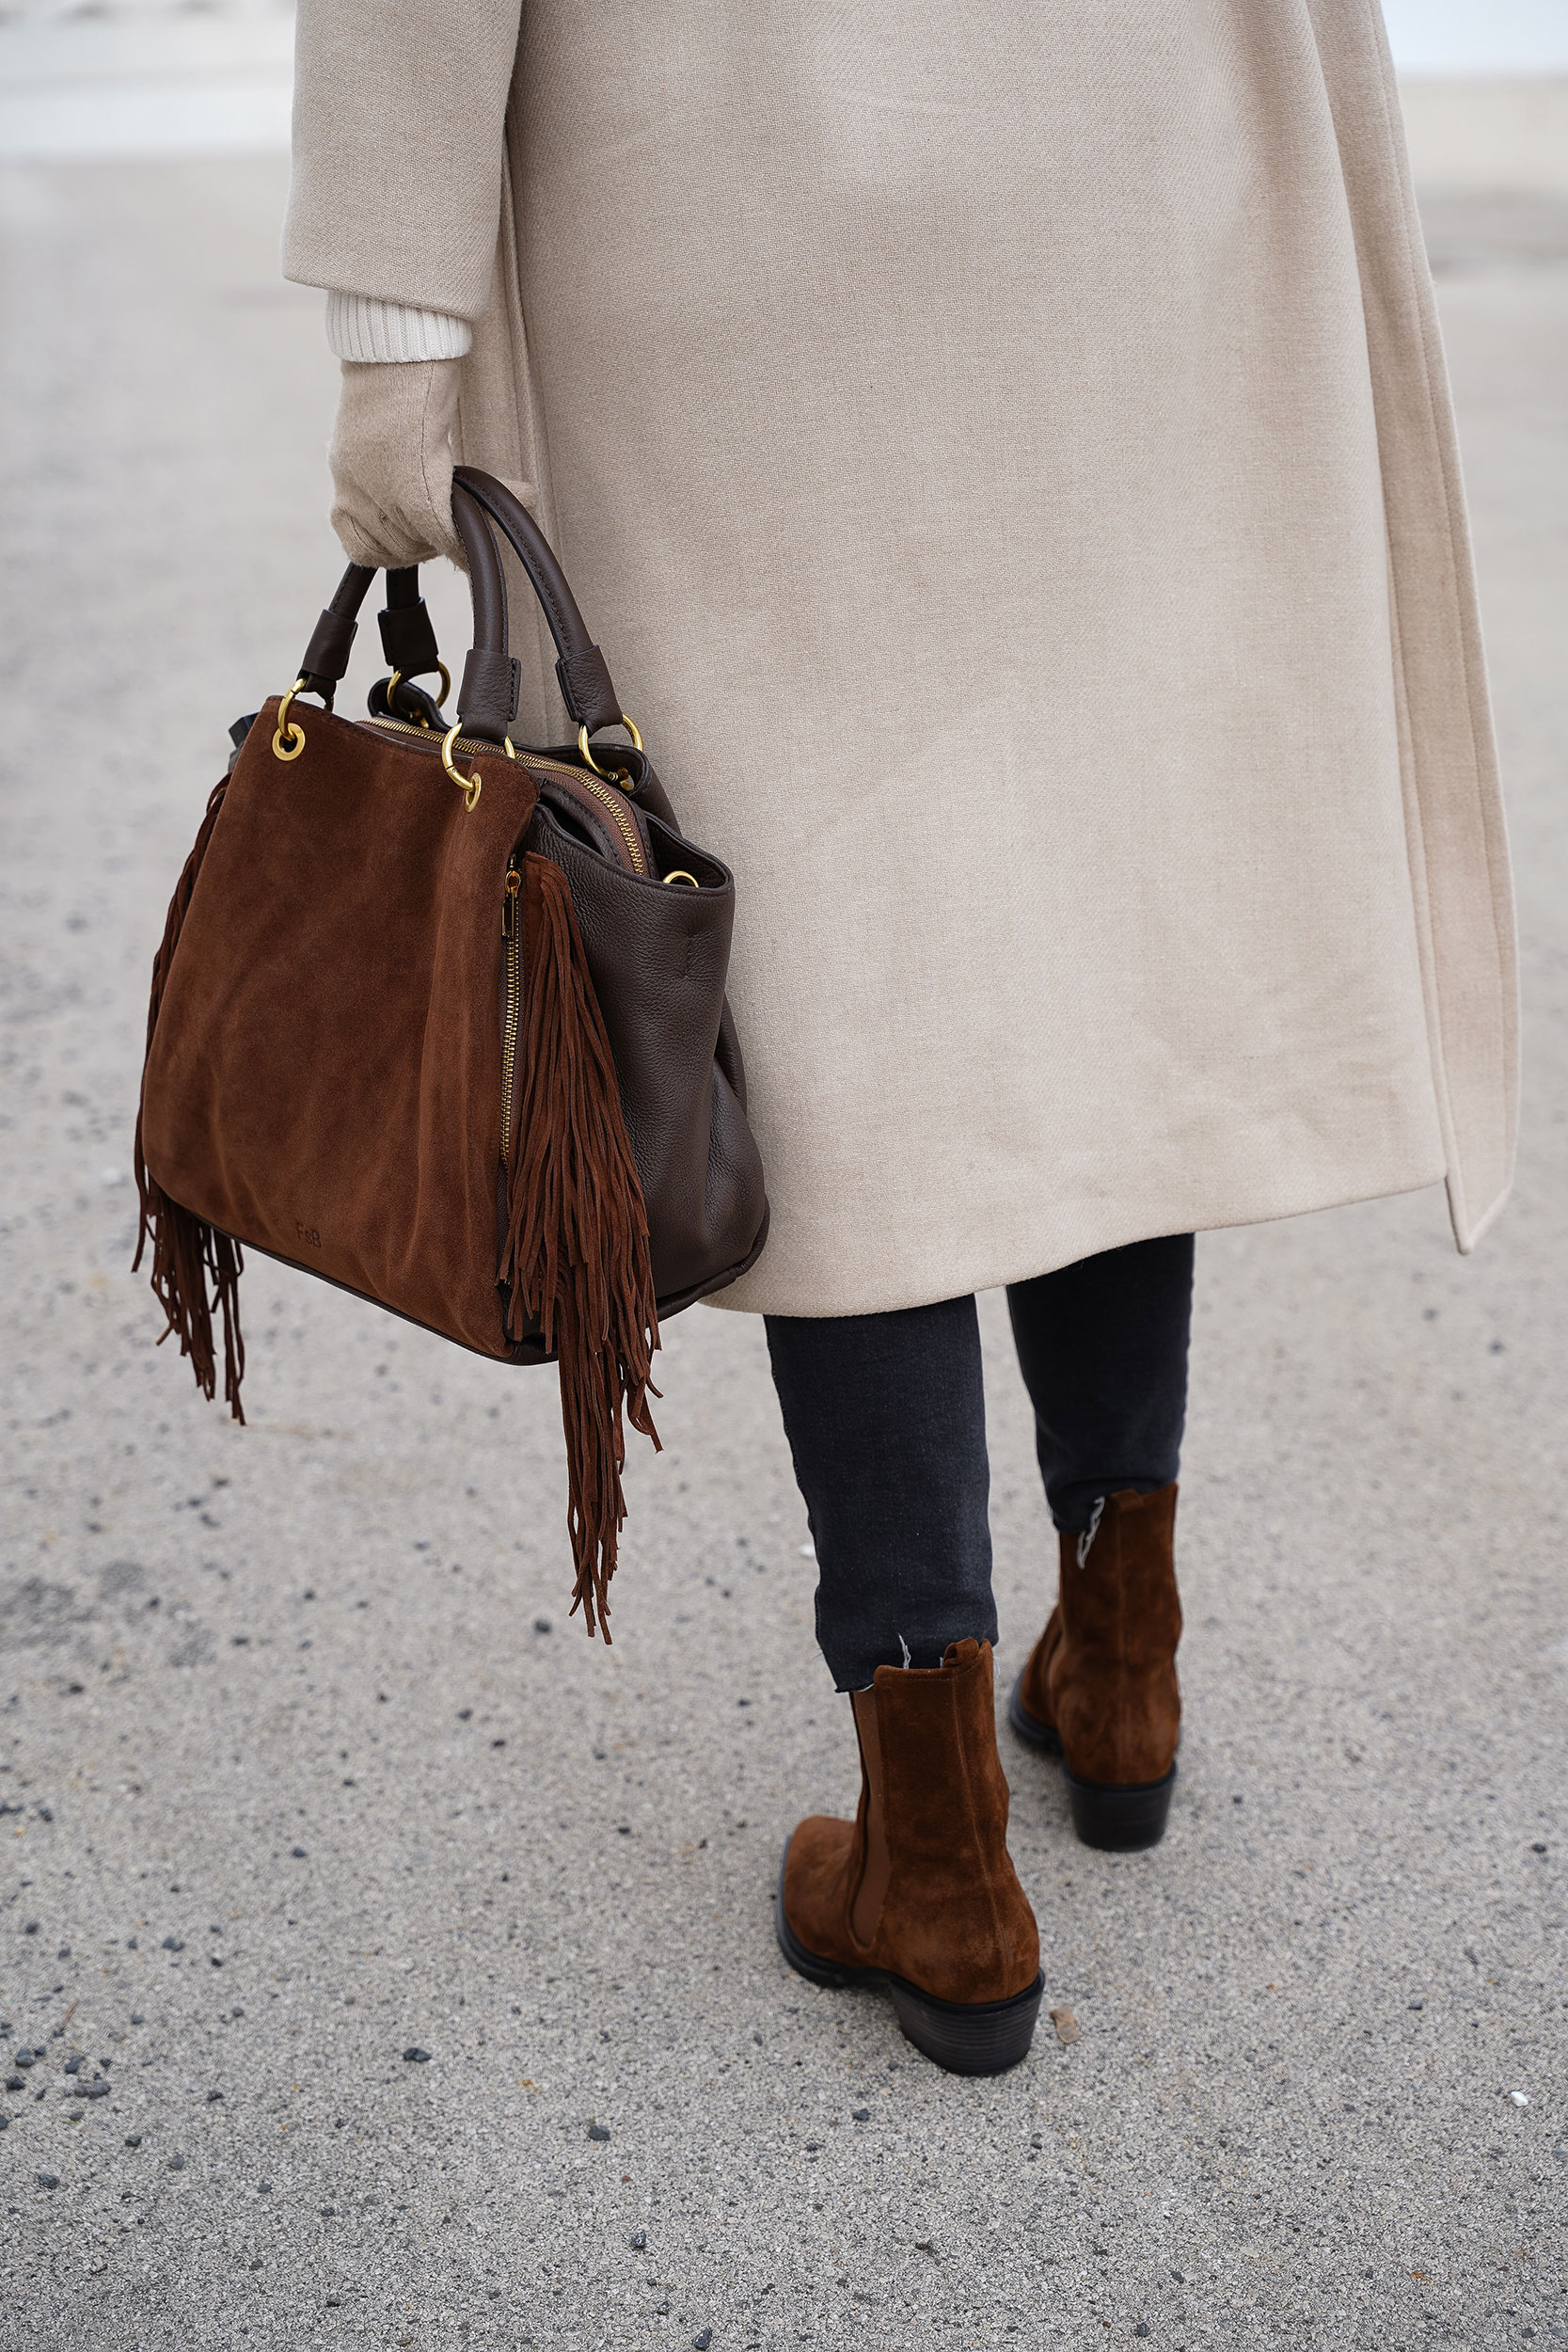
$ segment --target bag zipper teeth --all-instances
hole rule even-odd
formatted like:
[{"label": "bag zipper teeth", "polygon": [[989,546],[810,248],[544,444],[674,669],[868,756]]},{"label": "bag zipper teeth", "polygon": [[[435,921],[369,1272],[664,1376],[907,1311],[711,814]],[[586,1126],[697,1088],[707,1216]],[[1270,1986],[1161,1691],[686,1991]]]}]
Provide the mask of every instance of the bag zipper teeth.
[{"label": "bag zipper teeth", "polygon": [[[610,812],[625,842],[635,872],[644,879],[648,874],[647,863],[637,830],[621,803],[623,796],[567,764],[519,752],[516,755],[517,765],[562,776],[577,787],[586,790]],[[439,741],[433,731],[406,722],[374,716],[364,723],[385,730],[401,732],[434,749]],[[474,755],[495,755],[499,748],[492,742],[458,737],[452,750]]]},{"label": "bag zipper teeth", "polygon": [[518,917],[521,874],[514,863],[507,872],[502,915],[503,935],[506,943],[506,978],[501,1098],[501,1165],[510,1175],[512,1153],[512,1122],[515,1059],[521,1008],[521,948]]},{"label": "bag zipper teeth", "polygon": [[576,786],[588,791],[609,810],[626,845],[634,871],[645,879],[647,866],[640,836],[621,803],[621,796],[610,788],[574,771],[566,771],[555,763],[534,763],[549,767],[559,772],[569,773]]}]

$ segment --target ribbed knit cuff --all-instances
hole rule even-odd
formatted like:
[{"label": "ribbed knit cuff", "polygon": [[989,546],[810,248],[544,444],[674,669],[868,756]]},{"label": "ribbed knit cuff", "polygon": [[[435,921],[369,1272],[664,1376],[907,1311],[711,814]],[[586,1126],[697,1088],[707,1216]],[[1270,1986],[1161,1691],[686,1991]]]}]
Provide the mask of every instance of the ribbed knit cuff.
[{"label": "ribbed knit cuff", "polygon": [[458,358],[471,349],[472,330],[467,322],[448,314],[331,290],[326,294],[326,334],[331,351],[341,359],[364,363],[412,361]]}]

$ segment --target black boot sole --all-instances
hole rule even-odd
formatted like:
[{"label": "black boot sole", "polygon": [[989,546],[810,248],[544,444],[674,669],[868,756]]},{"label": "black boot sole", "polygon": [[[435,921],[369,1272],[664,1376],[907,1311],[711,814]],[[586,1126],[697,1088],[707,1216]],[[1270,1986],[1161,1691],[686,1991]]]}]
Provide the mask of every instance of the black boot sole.
[{"label": "black boot sole", "polygon": [[912,2044],[945,2071],[974,2076],[1001,2074],[1020,2063],[1029,2051],[1044,1990],[1043,1974],[1022,1993],[1004,2001],[986,2004],[958,2004],[938,1999],[890,1971],[842,1964],[814,1954],[796,1938],[784,1913],[784,1891],[788,1842],[779,1874],[775,1910],[777,1940],[788,1965],[808,1980],[831,1989],[887,1991],[902,2031]]},{"label": "black boot sole", "polygon": [[[1116,1785],[1092,1782],[1080,1777],[1063,1763],[1075,1831],[1081,1842],[1101,1851],[1143,1851],[1158,1843],[1164,1835],[1177,1772],[1175,1762],[1162,1779],[1147,1784]],[[1056,1731],[1030,1714],[1021,1701],[1022,1673],[1012,1688],[1007,1717],[1015,1735],[1037,1750],[1062,1757],[1062,1742]]]}]

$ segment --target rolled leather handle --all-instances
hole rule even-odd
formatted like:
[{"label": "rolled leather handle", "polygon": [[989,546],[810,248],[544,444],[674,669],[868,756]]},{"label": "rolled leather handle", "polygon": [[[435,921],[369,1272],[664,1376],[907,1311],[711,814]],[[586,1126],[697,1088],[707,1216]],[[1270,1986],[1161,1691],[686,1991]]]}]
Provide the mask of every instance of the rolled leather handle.
[{"label": "rolled leather handle", "polygon": [[[452,516],[472,563],[469,531],[465,528],[465,515],[471,503],[500,532],[515,551],[546,615],[558,654],[556,669],[565,707],[573,722],[592,733],[621,722],[621,706],[603,654],[590,637],[578,606],[552,548],[535,520],[501,482],[479,469],[462,466],[453,472]],[[476,646],[497,644],[481,631],[476,575]],[[504,627],[498,648],[506,644]],[[504,583],[501,607],[504,621]]]},{"label": "rolled leather handle", "polygon": [[476,502],[459,491],[454,481],[452,516],[467,563],[472,601],[474,643],[466,661],[457,697],[459,720],[464,736],[499,742],[505,740],[516,712],[521,666],[509,653],[508,598],[503,570],[489,523]]}]

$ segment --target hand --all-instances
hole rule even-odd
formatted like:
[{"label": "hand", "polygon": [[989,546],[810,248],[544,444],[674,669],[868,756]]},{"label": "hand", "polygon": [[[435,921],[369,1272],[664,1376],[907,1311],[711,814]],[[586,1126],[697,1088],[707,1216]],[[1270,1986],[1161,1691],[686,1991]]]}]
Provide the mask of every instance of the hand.
[{"label": "hand", "polygon": [[335,492],[330,522],[351,562],[378,568],[408,566],[444,554],[461,567],[465,559],[451,520],[452,430],[456,416],[460,360],[439,359],[365,363],[342,361],[342,389],[328,454]]}]

